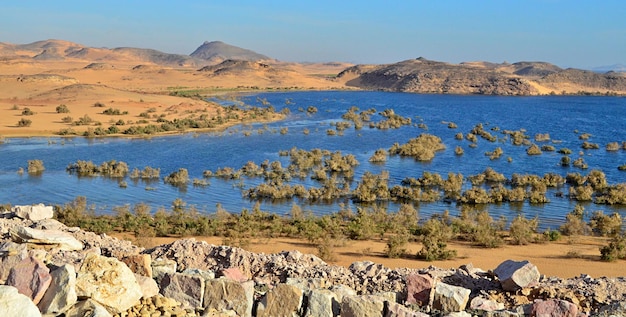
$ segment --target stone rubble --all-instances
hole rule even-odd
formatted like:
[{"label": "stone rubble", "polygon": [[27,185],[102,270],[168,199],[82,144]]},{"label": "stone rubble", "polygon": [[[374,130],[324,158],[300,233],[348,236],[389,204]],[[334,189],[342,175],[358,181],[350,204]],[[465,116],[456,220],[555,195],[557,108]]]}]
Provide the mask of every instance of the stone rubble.
[{"label": "stone rubble", "polygon": [[355,262],[348,268],[329,265],[317,257],[295,251],[286,251],[275,254],[256,254],[239,248],[212,245],[190,239],[184,239],[146,250],[115,238],[67,227],[55,220],[14,208],[13,214],[3,213],[0,218],[0,311],[6,316],[138,316],[382,316],[572,316],[626,316],[626,278],[596,278],[586,275],[569,279],[541,276],[536,266],[528,262],[505,261],[492,271],[484,271],[469,264],[456,269],[425,268],[419,269],[391,269],[369,261]]}]

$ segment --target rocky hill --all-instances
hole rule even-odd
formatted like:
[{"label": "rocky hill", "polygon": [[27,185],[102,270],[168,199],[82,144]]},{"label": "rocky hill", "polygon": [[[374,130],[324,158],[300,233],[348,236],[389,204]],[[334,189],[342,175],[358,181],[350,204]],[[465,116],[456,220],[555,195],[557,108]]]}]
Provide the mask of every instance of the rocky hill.
[{"label": "rocky hill", "polygon": [[192,57],[217,63],[227,60],[234,60],[251,61],[253,62],[265,60],[272,60],[270,57],[257,53],[251,50],[245,49],[227,44],[220,41],[206,41],[193,52],[189,55]]},{"label": "rocky hill", "polygon": [[[422,58],[412,60],[408,60],[393,64],[377,66],[361,72],[357,78],[348,81],[346,85],[367,89],[407,92],[457,94],[521,95],[535,94],[536,90],[522,78],[494,69],[433,61]],[[354,67],[346,70],[348,72],[359,72],[359,68]],[[347,72],[341,72],[338,77],[344,76]]]},{"label": "rocky hill", "polygon": [[359,65],[348,68],[339,74],[337,78],[345,78],[347,86],[373,90],[425,93],[511,95],[532,95],[552,93],[559,93],[574,94],[581,93],[604,94],[609,93],[626,94],[626,78],[619,73],[611,72],[601,74],[589,71],[574,69],[562,69],[555,65],[543,62],[521,62],[510,64],[501,64],[482,62],[474,62],[455,64],[433,61],[421,58],[385,65]]},{"label": "rocky hill", "polygon": [[285,251],[275,254],[255,254],[239,248],[211,245],[188,238],[145,250],[128,242],[66,226],[51,218],[54,212],[51,206],[37,205],[33,206],[17,206],[0,214],[0,310],[7,316],[231,316],[569,316],[624,316],[626,312],[626,281],[622,278],[593,278],[587,275],[569,279],[542,276],[537,267],[527,261],[505,261],[495,268],[485,271],[469,264],[456,269],[440,269],[433,266],[420,269],[391,269],[372,262],[355,262],[349,268],[329,265],[317,257],[294,251]]}]

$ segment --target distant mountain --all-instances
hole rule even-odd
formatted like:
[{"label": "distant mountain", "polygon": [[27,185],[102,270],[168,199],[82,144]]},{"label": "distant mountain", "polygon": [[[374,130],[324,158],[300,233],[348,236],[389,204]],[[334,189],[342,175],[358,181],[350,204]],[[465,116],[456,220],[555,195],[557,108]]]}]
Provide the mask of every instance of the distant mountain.
[{"label": "distant mountain", "polygon": [[626,72],[626,65],[622,64],[615,64],[611,65],[608,65],[596,67],[591,69],[592,71],[600,73],[604,73],[612,71],[617,72]]},{"label": "distant mountain", "polygon": [[210,42],[206,41],[193,52],[189,55],[192,57],[217,63],[227,60],[239,60],[256,62],[262,60],[271,60],[271,58],[267,56],[254,52],[254,51],[227,44],[220,41],[214,41]]},{"label": "distant mountain", "polygon": [[205,62],[187,55],[166,53],[152,49],[148,49],[125,47],[121,47],[111,50],[114,52],[130,56],[145,62],[149,62],[160,65],[177,66],[198,66],[207,63]]},{"label": "distant mountain", "polygon": [[339,74],[339,78],[351,74],[359,76],[347,81],[346,85],[367,89],[424,93],[477,94],[510,95],[529,95],[535,93],[535,89],[524,80],[503,71],[489,68],[455,64],[433,61],[422,58],[408,60],[392,64],[366,67],[354,66]]}]

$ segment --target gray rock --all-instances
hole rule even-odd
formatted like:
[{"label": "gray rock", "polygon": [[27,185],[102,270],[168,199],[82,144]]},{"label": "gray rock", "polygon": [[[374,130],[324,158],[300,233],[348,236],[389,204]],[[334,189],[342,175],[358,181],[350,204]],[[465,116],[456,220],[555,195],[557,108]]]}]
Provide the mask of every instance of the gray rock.
[{"label": "gray rock", "polygon": [[114,317],[105,307],[101,305],[97,302],[93,300],[89,299],[84,301],[79,302],[67,311],[65,315],[67,317]]},{"label": "gray rock", "polygon": [[254,281],[249,281],[241,283],[236,281],[225,279],[206,280],[204,299],[204,306],[205,310],[211,310],[222,311],[231,310],[236,312],[238,316],[252,316],[252,312],[254,289]]},{"label": "gray rock", "polygon": [[521,288],[533,286],[539,282],[540,275],[536,266],[527,261],[520,261],[506,260],[497,267],[494,272],[500,281],[503,289],[512,292]]},{"label": "gray rock", "polygon": [[41,300],[38,304],[40,311],[45,314],[59,314],[64,312],[77,302],[76,283],[76,272],[73,265],[66,264],[52,270],[50,274],[52,278],[52,282]]},{"label": "gray rock", "polygon": [[36,205],[16,206],[12,207],[12,211],[16,216],[26,220],[37,221],[45,219],[52,219],[54,212],[52,206],[46,206],[42,204]]},{"label": "gray rock", "polygon": [[343,298],[341,305],[341,311],[340,316],[345,317],[377,317],[382,316],[384,308],[385,303],[385,299],[377,296],[368,295],[358,296],[347,296]]},{"label": "gray rock", "polygon": [[337,284],[339,285],[333,285],[330,289],[331,291],[337,295],[337,299],[340,304],[342,302],[344,297],[347,296],[356,296],[357,292],[351,288],[347,286],[342,284]]},{"label": "gray rock", "polygon": [[43,262],[31,256],[24,259],[11,268],[6,284],[17,288],[19,293],[23,294],[30,298],[35,304],[39,303],[51,283],[52,279],[49,270]]},{"label": "gray rock", "polygon": [[205,281],[202,277],[195,275],[191,275],[180,273],[175,273],[171,274],[167,273],[160,282],[160,293],[166,297],[172,298],[182,303],[184,308],[194,309],[203,308],[203,298],[205,291]]},{"label": "gray rock", "polygon": [[295,317],[300,316],[300,312],[303,298],[303,291],[298,287],[293,285],[283,284],[279,284],[265,294],[257,308],[257,317],[286,316],[293,316]]},{"label": "gray rock", "polygon": [[93,254],[87,254],[77,275],[77,283],[76,287],[78,296],[90,298],[96,301],[107,308],[111,313],[116,314],[123,312],[138,303],[142,296],[142,292],[133,272],[122,262],[114,258],[110,258]]},{"label": "gray rock", "polygon": [[215,279],[215,272],[206,270],[194,269],[186,269],[181,273],[191,275],[196,275],[206,280]]},{"label": "gray rock", "polygon": [[12,268],[23,260],[28,257],[28,253],[25,249],[18,254],[11,255],[0,257],[0,284],[5,284],[6,280],[7,279]]},{"label": "gray rock", "polygon": [[325,289],[313,289],[308,292],[306,297],[307,299],[307,309],[304,316],[306,317],[327,316],[338,316],[340,312],[340,303],[336,294],[329,290]]},{"label": "gray rock", "polygon": [[2,316],[11,317],[9,316],[32,317],[41,317],[41,313],[35,304],[26,296],[18,292],[17,288],[5,285],[0,285],[0,312],[2,312]]},{"label": "gray rock", "polygon": [[434,308],[445,312],[458,312],[462,311],[466,308],[471,290],[451,285],[442,282],[438,282],[434,288],[433,305]]},{"label": "gray rock", "polygon": [[170,274],[176,273],[177,269],[177,265],[176,261],[164,258],[157,258],[151,262],[152,273],[152,277],[159,283],[164,276],[169,273]]},{"label": "gray rock", "polygon": [[46,245],[54,245],[61,250],[71,251],[82,250],[84,246],[81,242],[77,240],[74,236],[66,232],[55,230],[41,230],[22,226],[10,230],[10,234],[15,241],[20,243],[24,242],[28,243]]},{"label": "gray rock", "polygon": [[65,231],[69,229],[66,225],[54,219],[44,219],[37,221],[30,227],[34,229],[45,230],[56,230]]}]

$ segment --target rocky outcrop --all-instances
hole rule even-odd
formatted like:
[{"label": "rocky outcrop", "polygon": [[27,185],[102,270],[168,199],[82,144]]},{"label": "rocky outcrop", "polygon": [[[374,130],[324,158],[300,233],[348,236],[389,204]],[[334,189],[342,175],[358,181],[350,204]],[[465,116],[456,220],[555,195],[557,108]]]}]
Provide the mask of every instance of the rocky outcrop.
[{"label": "rocky outcrop", "polygon": [[378,66],[371,70],[366,70],[354,67],[345,74],[352,72],[361,72],[357,78],[347,82],[347,86],[353,86],[365,89],[406,92],[446,94],[474,94],[497,95],[528,95],[536,93],[535,89],[523,78],[498,70],[432,61],[421,58],[413,60],[408,60],[393,64]]},{"label": "rocky outcrop", "polygon": [[[355,262],[348,268],[329,265],[316,257],[295,251],[272,254],[256,254],[237,248],[211,245],[193,240],[181,240],[144,251],[113,238],[63,226],[48,219],[36,222],[14,217],[0,219],[0,278],[0,311],[19,316],[121,316],[425,316],[429,315],[444,316],[580,316],[584,314],[618,315],[624,311],[623,303],[626,299],[626,281],[620,278],[594,278],[585,275],[565,280],[552,277],[541,277],[536,267],[528,262],[505,261],[492,271],[484,271],[469,264],[456,269],[441,269],[433,267],[418,269],[391,269],[369,261]],[[11,240],[11,232],[23,227],[45,231],[61,231],[75,238],[83,245],[83,249],[70,251]]]}]

